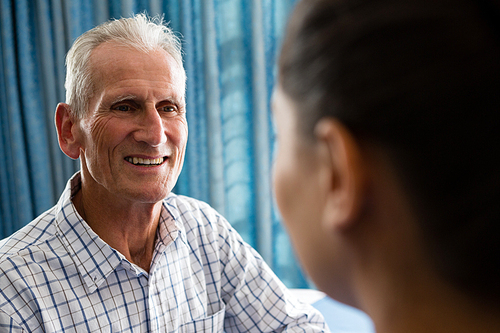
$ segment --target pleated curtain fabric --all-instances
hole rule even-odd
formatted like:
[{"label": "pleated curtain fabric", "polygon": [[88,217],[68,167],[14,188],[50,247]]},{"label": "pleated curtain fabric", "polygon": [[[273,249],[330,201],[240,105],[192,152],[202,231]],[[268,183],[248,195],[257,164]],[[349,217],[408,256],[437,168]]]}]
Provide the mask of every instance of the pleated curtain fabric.
[{"label": "pleated curtain fabric", "polygon": [[174,192],[206,201],[226,217],[248,242],[257,249],[282,280],[290,287],[304,287],[309,285],[300,270],[273,200],[271,172],[274,147],[274,133],[270,108],[270,102],[276,74],[276,60],[287,17],[294,4],[295,0],[93,0],[14,0],[0,0],[0,157],[3,162],[0,168],[0,238],[7,237],[56,203],[68,178],[79,169],[79,161],[70,160],[59,149],[54,123],[54,111],[58,102],[64,102],[65,55],[74,39],[87,30],[109,19],[129,16],[142,12],[152,16],[161,15],[179,35],[183,41],[184,63],[187,74],[187,115],[189,127],[189,137],[184,167]]}]

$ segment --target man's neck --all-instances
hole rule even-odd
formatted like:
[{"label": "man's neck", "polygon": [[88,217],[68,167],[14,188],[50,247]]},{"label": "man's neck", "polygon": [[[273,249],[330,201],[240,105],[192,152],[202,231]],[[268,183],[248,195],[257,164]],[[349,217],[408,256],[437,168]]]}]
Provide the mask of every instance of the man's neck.
[{"label": "man's neck", "polygon": [[113,248],[121,253],[131,262],[142,268],[148,273],[153,255],[162,203],[160,202],[153,204],[143,204],[127,202],[122,202],[108,198],[103,198],[102,196],[91,191],[87,192],[83,185],[82,188],[73,198],[73,202],[78,212],[87,223],[100,238]]}]

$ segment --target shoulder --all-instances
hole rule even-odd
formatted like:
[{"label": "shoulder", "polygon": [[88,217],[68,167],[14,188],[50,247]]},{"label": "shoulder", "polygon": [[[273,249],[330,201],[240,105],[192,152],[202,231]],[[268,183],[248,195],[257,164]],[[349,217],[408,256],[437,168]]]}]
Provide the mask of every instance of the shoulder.
[{"label": "shoulder", "polygon": [[54,224],[55,216],[55,206],[49,210],[43,213],[31,222],[8,237],[0,241],[0,263],[4,262],[6,259],[15,255],[30,247],[37,247],[48,239],[49,239],[55,236],[55,228]]},{"label": "shoulder", "polygon": [[60,278],[64,266],[72,260],[65,250],[56,233],[55,218],[52,210],[49,210],[9,237],[1,241],[0,248],[0,291],[0,304],[6,305],[5,300],[9,300],[9,308],[12,309],[32,301],[37,289],[41,286],[47,287],[47,281],[55,281]]}]

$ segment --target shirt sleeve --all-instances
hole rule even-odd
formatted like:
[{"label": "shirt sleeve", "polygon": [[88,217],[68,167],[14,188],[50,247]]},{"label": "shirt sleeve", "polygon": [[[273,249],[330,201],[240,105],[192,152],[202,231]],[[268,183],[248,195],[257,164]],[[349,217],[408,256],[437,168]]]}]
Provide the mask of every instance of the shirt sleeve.
[{"label": "shirt sleeve", "polygon": [[241,236],[232,228],[226,220],[220,217],[219,222],[219,231],[220,259],[223,266],[221,279],[222,299],[226,305],[225,332],[329,332],[323,317],[320,312],[310,305],[302,303],[295,297],[291,293],[278,278],[255,250],[242,240]]}]

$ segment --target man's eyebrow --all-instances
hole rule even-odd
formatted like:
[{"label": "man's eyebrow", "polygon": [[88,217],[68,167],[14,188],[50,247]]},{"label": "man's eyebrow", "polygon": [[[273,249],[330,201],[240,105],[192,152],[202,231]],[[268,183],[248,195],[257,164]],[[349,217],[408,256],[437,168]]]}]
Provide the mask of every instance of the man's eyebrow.
[{"label": "man's eyebrow", "polygon": [[185,106],[185,100],[184,96],[180,96],[173,94],[175,95],[171,95],[167,96],[160,101],[161,102],[169,102],[175,104],[179,106]]},{"label": "man's eyebrow", "polygon": [[[176,95],[169,95],[165,97],[160,101],[158,101],[159,103],[166,102],[172,103],[177,105],[181,107],[185,107],[185,101],[184,96],[180,96],[180,98]],[[140,97],[136,95],[132,94],[128,94],[126,95],[120,95],[113,99],[110,105],[114,105],[121,102],[128,101],[140,101]]]},{"label": "man's eyebrow", "polygon": [[122,95],[117,97],[113,100],[111,104],[113,105],[114,104],[129,100],[136,100],[137,98],[137,96],[132,94],[127,94],[129,95]]}]

